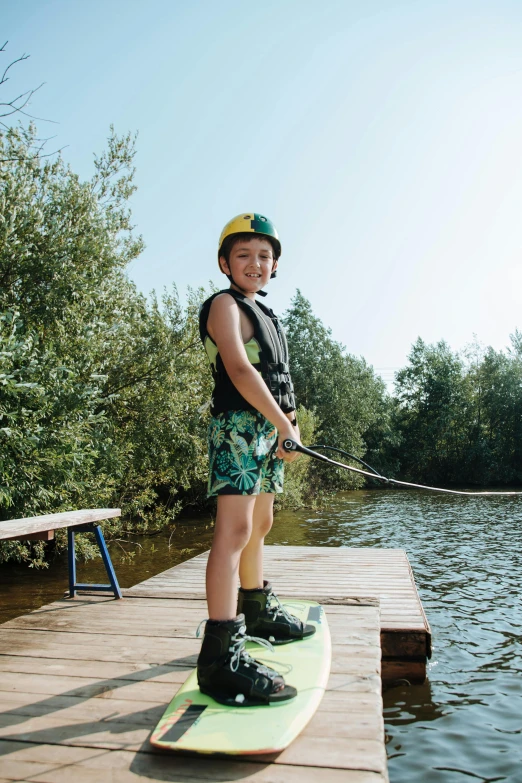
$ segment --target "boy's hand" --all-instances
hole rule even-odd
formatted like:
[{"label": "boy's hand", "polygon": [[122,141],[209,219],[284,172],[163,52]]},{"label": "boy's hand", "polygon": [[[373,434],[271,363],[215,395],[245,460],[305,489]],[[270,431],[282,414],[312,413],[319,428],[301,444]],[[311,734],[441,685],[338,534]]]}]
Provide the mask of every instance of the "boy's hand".
[{"label": "boy's hand", "polygon": [[300,456],[300,453],[296,451],[289,452],[284,449],[283,442],[288,439],[291,439],[301,445],[299,430],[288,422],[288,425],[278,431],[278,448],[276,452],[276,457],[280,458],[287,462],[292,462]]}]

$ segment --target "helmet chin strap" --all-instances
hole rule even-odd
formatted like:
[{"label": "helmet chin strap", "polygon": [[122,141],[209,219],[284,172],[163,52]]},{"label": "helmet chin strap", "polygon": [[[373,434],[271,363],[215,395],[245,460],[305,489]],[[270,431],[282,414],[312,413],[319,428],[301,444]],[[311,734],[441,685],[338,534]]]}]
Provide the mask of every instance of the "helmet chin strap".
[{"label": "helmet chin strap", "polygon": [[[234,284],[235,287],[239,289],[239,291],[245,294],[251,292],[248,292],[236,283],[231,274],[226,275],[230,282]],[[261,290],[254,293],[257,293],[255,294],[260,296],[265,297],[267,296],[267,292]]]},{"label": "helmet chin strap", "polygon": [[[234,279],[231,273],[227,274],[226,275],[230,282],[234,284],[241,292],[245,293],[249,293],[250,292],[245,292],[245,289],[238,285]],[[266,297],[268,293],[262,290],[261,290],[256,292],[256,295],[263,296],[261,297]],[[275,278],[276,276],[276,271],[271,272],[271,279]]]}]

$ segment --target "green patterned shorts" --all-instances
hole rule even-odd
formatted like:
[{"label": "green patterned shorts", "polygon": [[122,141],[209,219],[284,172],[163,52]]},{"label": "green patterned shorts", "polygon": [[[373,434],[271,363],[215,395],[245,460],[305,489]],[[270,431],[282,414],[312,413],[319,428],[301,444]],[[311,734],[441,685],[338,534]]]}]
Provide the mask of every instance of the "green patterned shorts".
[{"label": "green patterned shorts", "polygon": [[211,419],[208,432],[209,476],[207,497],[222,495],[256,495],[262,493],[283,493],[284,461],[274,456],[277,449],[277,430],[261,413],[238,410],[221,413]]}]

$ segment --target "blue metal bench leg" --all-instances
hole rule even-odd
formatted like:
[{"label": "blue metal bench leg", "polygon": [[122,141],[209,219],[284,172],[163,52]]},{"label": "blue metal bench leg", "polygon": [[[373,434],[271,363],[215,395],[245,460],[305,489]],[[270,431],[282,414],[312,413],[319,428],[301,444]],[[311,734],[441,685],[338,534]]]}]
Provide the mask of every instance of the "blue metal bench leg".
[{"label": "blue metal bench leg", "polygon": [[69,588],[69,597],[73,599],[76,595],[75,585],[76,587],[76,571],[75,548],[75,542],[74,529],[70,527],[68,529],[68,566]]},{"label": "blue metal bench leg", "polygon": [[[74,599],[77,590],[86,590],[103,591],[112,590],[115,598],[122,599],[122,594],[101,528],[98,524],[94,523],[86,524],[68,528],[68,557],[69,579],[69,597]],[[75,532],[94,532],[98,546],[110,583],[111,584],[98,584],[76,583],[76,577],[75,542]]]},{"label": "blue metal bench leg", "polygon": [[96,524],[94,531],[98,545],[105,567],[115,598],[122,598],[122,594],[115,572],[106,544],[101,527]]}]

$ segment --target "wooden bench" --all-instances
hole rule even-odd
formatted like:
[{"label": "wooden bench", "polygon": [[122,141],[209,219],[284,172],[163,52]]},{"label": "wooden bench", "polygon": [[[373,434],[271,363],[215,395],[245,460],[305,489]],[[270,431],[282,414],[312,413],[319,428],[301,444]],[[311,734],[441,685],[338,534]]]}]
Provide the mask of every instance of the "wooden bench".
[{"label": "wooden bench", "polygon": [[[102,591],[111,590],[115,598],[122,599],[122,594],[99,522],[103,520],[121,516],[121,509],[88,509],[75,511],[51,514],[28,518],[22,518],[0,522],[0,540],[40,540],[49,541],[54,538],[54,531],[63,528],[67,528],[68,537],[69,597],[74,599],[77,590]],[[76,576],[75,538],[76,532],[93,532],[107,573],[110,584],[95,584],[77,583]]]}]

